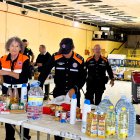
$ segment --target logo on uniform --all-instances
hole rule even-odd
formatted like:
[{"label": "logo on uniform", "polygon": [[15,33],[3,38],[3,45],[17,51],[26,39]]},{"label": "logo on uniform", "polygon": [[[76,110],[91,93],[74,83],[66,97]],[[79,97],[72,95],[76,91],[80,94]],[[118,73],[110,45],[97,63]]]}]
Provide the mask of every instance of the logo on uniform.
[{"label": "logo on uniform", "polygon": [[63,43],[62,48],[65,49],[66,47],[65,43],[64,45]]},{"label": "logo on uniform", "polygon": [[17,63],[18,65],[22,65],[22,61],[18,61]]},{"label": "logo on uniform", "polygon": [[77,68],[78,64],[77,63],[73,63],[73,68]]}]

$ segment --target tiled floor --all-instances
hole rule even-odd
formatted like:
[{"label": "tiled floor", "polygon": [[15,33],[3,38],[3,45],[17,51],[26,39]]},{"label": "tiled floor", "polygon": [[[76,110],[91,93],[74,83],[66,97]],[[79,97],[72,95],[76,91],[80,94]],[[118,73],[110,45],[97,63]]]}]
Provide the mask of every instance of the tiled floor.
[{"label": "tiled floor", "polygon": [[[105,95],[109,95],[110,99],[114,105],[115,105],[117,101],[121,96],[122,94],[127,96],[127,97],[131,99],[131,84],[130,82],[116,81],[115,80],[115,84],[114,87],[111,88],[109,84],[105,87],[107,87],[105,92],[103,96],[104,97]],[[131,140],[140,140],[140,125],[136,125],[136,136],[130,139]],[[5,134],[4,126],[2,126],[4,125],[0,126],[0,140],[4,140]],[[36,132],[31,130],[31,133],[30,133],[32,137],[32,140],[36,140],[37,139],[36,136]],[[41,137],[40,140],[46,140],[47,138],[47,134],[41,133]],[[140,107],[138,104],[136,107],[135,105],[136,111],[136,112],[140,114]],[[81,100],[81,105],[83,102],[84,97],[82,93]],[[19,138],[17,134],[16,135],[16,140],[19,140]],[[54,86],[55,85],[51,85],[51,88],[50,89],[52,90]],[[53,140],[53,136],[51,136],[51,140]],[[84,92],[85,90],[85,85],[84,87]]]}]

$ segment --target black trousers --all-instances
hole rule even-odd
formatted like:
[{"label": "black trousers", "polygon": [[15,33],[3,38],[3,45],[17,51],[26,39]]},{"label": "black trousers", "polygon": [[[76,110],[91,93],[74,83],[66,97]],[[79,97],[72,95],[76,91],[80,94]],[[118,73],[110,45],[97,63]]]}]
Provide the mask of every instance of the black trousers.
[{"label": "black trousers", "polygon": [[87,91],[85,95],[85,98],[90,100],[91,105],[92,104],[99,105],[100,101],[101,103],[102,96],[104,92],[104,90],[96,89],[95,89],[89,88],[91,89],[87,89]]},{"label": "black trousers", "polygon": [[[76,92],[77,100],[77,106],[80,107],[80,90],[77,94]],[[63,140],[63,138],[59,136],[54,136],[54,139],[57,140]],[[57,97],[56,95],[55,97]],[[59,94],[59,96],[60,96],[60,95]]]},{"label": "black trousers", "polygon": [[[15,134],[15,131],[11,124],[7,124],[6,122],[5,126],[6,132],[6,136],[5,140],[15,140],[15,136],[14,138]],[[24,128],[24,137],[29,140],[30,140],[31,137],[29,135],[29,129]]]}]

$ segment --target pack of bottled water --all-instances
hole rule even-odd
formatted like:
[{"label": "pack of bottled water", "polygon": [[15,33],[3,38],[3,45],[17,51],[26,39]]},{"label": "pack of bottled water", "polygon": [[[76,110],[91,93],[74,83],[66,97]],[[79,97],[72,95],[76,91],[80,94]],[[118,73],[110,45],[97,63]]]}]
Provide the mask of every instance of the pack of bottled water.
[{"label": "pack of bottled water", "polygon": [[[127,114],[128,118],[128,122],[125,124],[128,124],[127,131],[127,136],[130,137],[134,136],[135,134],[135,130],[136,118],[136,114],[135,109],[133,105],[130,100],[126,98],[127,97],[123,95],[122,97],[121,95],[121,97],[116,104],[115,108],[116,118],[116,132],[118,136],[118,130],[121,130],[118,128],[122,125],[118,125],[120,122],[119,117],[122,116],[123,112],[125,115],[127,111],[128,116]],[[104,98],[98,106],[97,105],[96,111],[99,115],[101,111],[102,112],[107,113],[109,109],[110,106],[113,106],[112,102],[110,101],[109,96],[105,96]],[[125,107],[125,111],[123,110]]]}]

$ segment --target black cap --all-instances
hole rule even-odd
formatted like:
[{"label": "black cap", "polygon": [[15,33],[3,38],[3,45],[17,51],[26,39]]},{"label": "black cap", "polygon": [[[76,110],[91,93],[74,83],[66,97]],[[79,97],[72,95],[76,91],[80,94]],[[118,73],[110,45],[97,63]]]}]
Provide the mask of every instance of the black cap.
[{"label": "black cap", "polygon": [[61,54],[69,54],[70,52],[74,47],[73,40],[70,38],[63,38],[60,43],[60,47],[59,52]]}]

